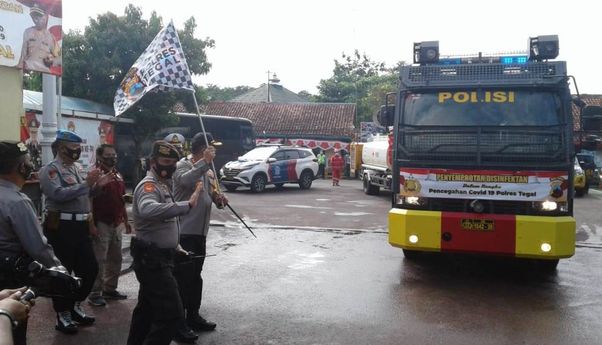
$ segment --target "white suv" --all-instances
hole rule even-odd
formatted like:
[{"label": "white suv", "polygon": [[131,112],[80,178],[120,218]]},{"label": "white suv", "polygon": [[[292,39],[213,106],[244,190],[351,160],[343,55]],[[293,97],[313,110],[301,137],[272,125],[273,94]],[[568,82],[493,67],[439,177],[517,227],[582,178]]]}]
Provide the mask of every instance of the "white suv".
[{"label": "white suv", "polygon": [[241,186],[250,187],[252,192],[263,192],[267,184],[274,184],[277,188],[281,188],[285,183],[298,183],[301,189],[309,189],[318,172],[318,165],[316,157],[310,149],[296,147],[278,146],[260,146],[248,152],[237,160],[226,163],[220,171],[221,183],[225,186],[227,190],[232,192]]}]

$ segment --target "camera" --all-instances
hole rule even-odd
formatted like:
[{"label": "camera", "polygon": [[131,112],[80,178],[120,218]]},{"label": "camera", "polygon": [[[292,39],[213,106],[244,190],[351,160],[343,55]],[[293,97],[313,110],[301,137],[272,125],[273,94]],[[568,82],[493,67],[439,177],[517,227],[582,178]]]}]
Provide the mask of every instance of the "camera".
[{"label": "camera", "polygon": [[22,296],[20,300],[28,301],[39,296],[48,297],[71,297],[81,286],[81,279],[72,275],[58,267],[46,268],[40,263],[28,257],[20,257],[16,258],[7,258],[3,260],[2,265],[5,271],[12,271],[14,278],[22,284],[30,287]]}]

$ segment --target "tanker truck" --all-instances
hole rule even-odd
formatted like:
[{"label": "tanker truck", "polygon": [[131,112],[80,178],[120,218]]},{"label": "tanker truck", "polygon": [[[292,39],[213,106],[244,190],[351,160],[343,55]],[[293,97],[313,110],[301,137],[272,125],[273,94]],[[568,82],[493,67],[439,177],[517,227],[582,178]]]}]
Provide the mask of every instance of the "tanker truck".
[{"label": "tanker truck", "polygon": [[362,153],[362,171],[361,178],[363,182],[363,190],[366,195],[378,195],[381,188],[390,192],[392,183],[391,165],[392,159],[392,135],[377,135],[372,141],[363,144]]}]

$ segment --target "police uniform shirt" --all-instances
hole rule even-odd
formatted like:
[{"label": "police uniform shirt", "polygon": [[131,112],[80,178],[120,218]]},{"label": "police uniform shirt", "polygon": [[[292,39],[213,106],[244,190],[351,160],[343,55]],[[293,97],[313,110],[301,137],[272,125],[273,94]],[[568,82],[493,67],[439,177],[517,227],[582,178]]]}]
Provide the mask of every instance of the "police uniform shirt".
[{"label": "police uniform shirt", "polygon": [[[54,37],[47,29],[39,30],[35,27],[27,28],[24,33],[23,43],[24,59],[25,68],[29,70],[34,70],[44,72],[48,72],[50,71],[49,67],[44,64],[44,59],[48,57],[55,57],[57,53],[57,45]],[[54,61],[53,64],[57,64]]]},{"label": "police uniform shirt", "polygon": [[0,256],[8,256],[15,257],[26,253],[32,258],[47,267],[57,266],[61,264],[54,254],[52,247],[48,244],[46,239],[43,235],[41,227],[35,212],[33,203],[25,194],[20,192],[18,186],[11,182],[0,179],[0,226]]},{"label": "police uniform shirt", "polygon": [[189,200],[194,191],[197,182],[201,181],[203,184],[203,190],[199,196],[198,203],[189,213],[181,217],[181,234],[192,235],[207,235],[209,227],[211,207],[212,207],[211,188],[210,178],[206,174],[210,167],[204,160],[200,160],[194,164],[188,158],[184,158],[177,163],[177,169],[173,176],[174,184],[174,194],[176,200]]},{"label": "police uniform shirt", "polygon": [[58,155],[56,159],[41,169],[40,175],[40,183],[42,191],[46,197],[46,209],[50,211],[55,211],[84,214],[90,212],[89,197],[90,189],[82,176],[83,170],[80,164],[76,162],[71,165],[67,165]]},{"label": "police uniform shirt", "polygon": [[188,213],[190,209],[188,200],[184,201],[175,202],[171,190],[171,179],[164,182],[158,179],[151,169],[147,175],[137,186],[134,192],[133,201],[133,216],[136,233],[136,237],[142,240],[153,243],[160,248],[171,249],[175,249],[179,242],[178,216]]}]

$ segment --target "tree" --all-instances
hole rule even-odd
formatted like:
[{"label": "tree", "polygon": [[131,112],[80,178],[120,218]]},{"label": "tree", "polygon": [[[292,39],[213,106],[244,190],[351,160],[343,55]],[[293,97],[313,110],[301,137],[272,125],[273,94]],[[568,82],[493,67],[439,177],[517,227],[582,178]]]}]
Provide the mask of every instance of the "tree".
[{"label": "tree", "polygon": [[245,86],[227,87],[221,88],[215,85],[210,84],[205,87],[201,86],[197,86],[197,98],[199,102],[204,105],[212,101],[228,101],[249,91],[254,89],[249,86]]},{"label": "tree", "polygon": [[305,90],[301,90],[303,91],[298,92],[298,95],[303,98],[304,98],[309,102],[316,102],[317,100],[317,96],[312,94],[309,92]]},{"label": "tree", "polygon": [[36,91],[41,92],[42,90],[42,73],[33,71],[24,71],[23,76],[23,89],[26,90]]},{"label": "tree", "polygon": [[[154,10],[148,20],[143,19],[141,9],[130,4],[126,7],[123,17],[109,12],[90,20],[89,24],[82,33],[78,31],[71,31],[65,35],[63,42],[63,94],[87,99],[106,104],[112,105],[116,90],[127,72],[163,26],[163,20]],[[150,137],[159,129],[177,124],[178,118],[170,112],[176,102],[181,101],[187,104],[192,102],[190,94],[185,92],[163,92],[148,95],[123,114],[137,122],[134,138],[139,157],[141,143]],[[207,60],[206,49],[214,47],[214,42],[211,38],[198,39],[193,36],[197,25],[195,19],[192,17],[184,23],[184,29],[178,32],[191,73],[196,74],[206,74],[212,66]]]},{"label": "tree", "polygon": [[330,78],[321,80],[318,89],[319,93],[316,100],[323,102],[332,102],[353,103],[357,103],[357,122],[366,121],[371,121],[373,113],[377,111],[384,102],[384,98],[387,93],[397,90],[397,77],[399,69],[404,63],[400,62],[393,68],[387,68],[383,62],[376,62],[369,59],[366,54],[361,54],[357,50],[351,55],[342,54],[342,62],[335,60],[335,66],[333,70],[333,74]]}]

